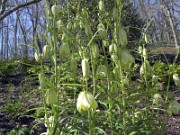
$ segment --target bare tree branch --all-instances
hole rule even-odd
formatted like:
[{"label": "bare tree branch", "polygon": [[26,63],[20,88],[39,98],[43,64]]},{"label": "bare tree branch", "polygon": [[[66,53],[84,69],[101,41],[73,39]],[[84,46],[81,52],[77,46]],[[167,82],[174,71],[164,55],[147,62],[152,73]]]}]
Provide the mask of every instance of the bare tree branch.
[{"label": "bare tree branch", "polygon": [[24,7],[37,3],[43,1],[41,0],[32,0],[32,1],[19,5],[15,7],[14,7],[8,11],[1,15],[0,16],[0,22],[2,20],[15,11],[23,7]]}]

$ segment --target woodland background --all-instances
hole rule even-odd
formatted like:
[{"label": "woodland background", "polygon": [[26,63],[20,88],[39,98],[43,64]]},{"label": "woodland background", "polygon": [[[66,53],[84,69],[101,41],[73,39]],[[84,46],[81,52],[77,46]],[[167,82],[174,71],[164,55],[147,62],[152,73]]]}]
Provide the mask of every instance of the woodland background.
[{"label": "woodland background", "polygon": [[[0,60],[16,59],[21,58],[25,58],[32,57],[34,53],[35,49],[37,49],[41,52],[42,48],[46,43],[43,38],[43,34],[46,30],[47,20],[45,17],[44,9],[45,1],[43,0],[1,0],[0,3]],[[128,39],[129,43],[132,47],[136,45],[138,40],[137,40],[141,35],[142,31],[146,32],[149,40],[149,46],[178,46],[180,38],[180,0],[128,0],[126,8],[123,15],[125,19],[123,21],[129,33]],[[67,8],[68,2],[76,2],[69,0],[57,0],[61,8]],[[90,8],[97,4],[96,0],[93,0],[89,2],[85,0],[83,5]],[[111,9],[112,0],[108,1],[106,0],[106,6]],[[49,0],[50,5],[51,7],[51,0]],[[150,26],[145,29],[148,24]],[[127,27],[130,25],[132,27]]]}]

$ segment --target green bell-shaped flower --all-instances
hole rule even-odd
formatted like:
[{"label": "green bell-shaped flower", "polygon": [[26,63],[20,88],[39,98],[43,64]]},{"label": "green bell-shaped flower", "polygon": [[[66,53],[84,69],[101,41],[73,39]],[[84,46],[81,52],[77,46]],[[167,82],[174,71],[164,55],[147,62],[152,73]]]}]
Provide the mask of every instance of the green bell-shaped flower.
[{"label": "green bell-shaped flower", "polygon": [[52,89],[50,90],[49,88],[46,92],[45,97],[46,95],[46,104],[49,105],[53,105],[58,103],[58,95],[56,91]]},{"label": "green bell-shaped flower", "polygon": [[150,74],[151,70],[151,67],[148,61],[149,60],[145,60],[141,66],[140,69],[140,75],[143,76],[145,74]]},{"label": "green bell-shaped flower", "polygon": [[82,111],[86,111],[91,108],[94,110],[98,107],[98,105],[94,97],[91,93],[84,91],[80,93],[77,100],[77,109],[81,114]]},{"label": "green bell-shaped flower", "polygon": [[104,65],[100,65],[97,67],[96,74],[97,78],[103,78],[107,77],[107,67]]},{"label": "green bell-shaped flower", "polygon": [[162,97],[159,93],[155,93],[157,94],[154,94],[153,99],[153,103],[154,105],[158,105],[164,102]]},{"label": "green bell-shaped flower", "polygon": [[128,50],[124,49],[120,50],[119,51],[119,55],[121,66],[123,69],[129,68],[129,67],[133,62],[134,64],[134,60],[135,61],[133,56],[130,54]]},{"label": "green bell-shaped flower", "polygon": [[176,100],[172,100],[174,101],[171,101],[168,108],[168,112],[170,115],[175,114],[173,115],[178,115],[180,112],[180,102],[179,104]]}]

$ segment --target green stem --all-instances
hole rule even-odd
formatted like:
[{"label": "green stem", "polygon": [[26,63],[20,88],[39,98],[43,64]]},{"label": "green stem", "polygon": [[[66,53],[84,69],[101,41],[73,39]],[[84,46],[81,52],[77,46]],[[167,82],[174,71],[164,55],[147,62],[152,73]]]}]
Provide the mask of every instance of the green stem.
[{"label": "green stem", "polygon": [[165,101],[167,102],[169,97],[168,94],[169,96],[169,91],[170,85],[171,75],[169,71],[168,74],[168,83],[166,89],[166,96]]},{"label": "green stem", "polygon": [[88,91],[88,80],[89,79],[85,78],[85,90]]},{"label": "green stem", "polygon": [[[92,60],[92,69],[93,83],[93,96],[95,96],[96,90],[96,84],[95,71],[95,62],[93,58]],[[92,57],[92,56],[91,55],[91,57]]]},{"label": "green stem", "polygon": [[[147,88],[148,87],[147,74],[147,69],[145,61],[146,61],[146,57],[142,56],[143,58],[143,64],[144,76],[146,87]],[[144,46],[143,44],[143,48],[144,50]]]},{"label": "green stem", "polygon": [[[47,109],[46,100],[45,92],[44,88],[40,90],[42,91],[43,105],[45,113],[45,119],[47,126],[47,130],[48,128],[50,132],[50,123],[49,122]],[[40,72],[44,73],[43,68],[42,61],[41,64],[41,69],[42,71]]]},{"label": "green stem", "polygon": [[177,52],[175,58],[173,62],[173,66],[175,64],[179,55],[180,51],[179,45],[177,48]]},{"label": "green stem", "polygon": [[[89,135],[93,135],[93,127],[91,117],[91,112],[89,108],[88,111],[88,115],[89,129]],[[85,80],[86,85],[85,88],[86,86],[85,90],[88,91],[88,79],[86,77]]]},{"label": "green stem", "polygon": [[126,99],[125,101],[126,92],[123,80],[123,75],[122,71],[123,73],[120,62],[118,62],[118,63],[120,70],[120,77],[122,84],[122,88],[121,86],[122,92],[122,97],[123,111],[123,121],[124,131],[124,135],[127,135],[127,131],[126,120]]},{"label": "green stem", "polygon": [[[56,29],[55,31],[56,25],[56,17],[54,17],[53,20],[53,33],[52,34],[54,39],[52,39],[53,41],[53,49],[54,53],[53,51],[54,57],[54,75],[55,73],[54,85],[55,91],[58,92],[57,88],[58,82],[57,76],[58,78],[57,73],[57,54],[56,41],[57,43],[56,36]],[[58,112],[54,107],[54,112],[52,109],[54,116],[53,114],[54,118],[54,119],[53,123],[50,124],[55,125],[56,125],[57,121],[57,115],[56,115]],[[48,128],[50,132],[49,134],[52,135],[56,133],[56,127],[50,127]],[[52,108],[53,110],[53,105]],[[56,119],[55,117],[56,116]]]},{"label": "green stem", "polygon": [[42,90],[43,101],[45,114],[45,119],[47,126],[47,128],[50,132],[50,125],[48,117],[47,109],[46,100],[45,102],[46,99],[44,90]]},{"label": "green stem", "polygon": [[[103,45],[102,47],[105,58],[105,61],[107,69],[107,83],[108,87],[107,85],[107,91],[108,97],[107,97],[109,102],[110,100],[111,102],[111,97],[110,97],[108,92],[110,92],[110,85],[109,72],[110,72],[108,66],[108,59],[106,53],[105,47]],[[113,115],[110,114],[112,113],[108,113],[108,114],[110,121],[109,120],[111,129],[114,129],[113,128]],[[111,109],[111,105],[112,106],[110,102],[108,105],[109,109]],[[112,130],[111,131],[111,135],[114,135],[114,131]]]},{"label": "green stem", "polygon": [[94,135],[93,132],[93,127],[91,117],[91,112],[89,108],[88,110],[88,115],[89,127],[89,135]]},{"label": "green stem", "polygon": [[123,84],[122,89],[122,95],[124,96],[122,96],[123,110],[123,121],[124,131],[124,135],[127,135],[127,131],[126,120],[126,107],[125,94],[125,89]]},{"label": "green stem", "polygon": [[55,28],[56,24],[56,19],[54,16],[53,23],[53,36],[54,40],[53,45],[54,53],[54,57],[55,61],[54,59],[55,70],[54,68],[55,72],[54,70],[55,74],[55,89],[57,92],[57,54],[56,41],[56,32]]},{"label": "green stem", "polygon": [[[166,88],[166,98],[165,101],[167,102],[169,97],[169,88],[170,88],[171,75],[172,73],[170,71],[168,72],[168,84]],[[173,61],[173,67],[175,65],[176,62],[180,52],[180,48],[179,47],[177,47],[177,52],[174,61]],[[168,66],[169,66],[169,63]],[[170,70],[170,69],[169,69]]]},{"label": "green stem", "polygon": [[93,96],[95,96],[96,90],[96,83],[95,72],[95,68],[96,64],[94,59],[92,55],[92,47],[90,50],[91,54],[92,67],[91,65],[92,69],[93,83]]}]

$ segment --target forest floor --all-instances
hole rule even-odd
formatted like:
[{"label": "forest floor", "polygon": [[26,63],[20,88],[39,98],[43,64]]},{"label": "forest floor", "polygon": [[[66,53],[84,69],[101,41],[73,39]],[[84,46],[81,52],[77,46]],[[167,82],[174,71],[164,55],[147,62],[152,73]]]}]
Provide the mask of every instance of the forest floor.
[{"label": "forest floor", "polygon": [[[32,130],[32,134],[30,134],[30,132],[31,128],[38,122],[35,122],[34,118],[28,117],[28,115],[34,114],[35,111],[30,111],[28,110],[32,109],[35,104],[40,102],[40,95],[36,94],[40,92],[34,92],[38,89],[37,85],[33,84],[27,84],[27,82],[23,82],[23,84],[19,84],[18,86],[14,86],[12,83],[6,84],[8,85],[2,84],[0,81],[0,135],[8,135],[10,131],[14,129],[17,131],[20,129],[26,129],[25,134],[22,135],[38,135],[41,133],[46,131],[46,130],[43,124],[41,124],[36,127]],[[13,134],[11,135],[15,135],[17,134]],[[13,78],[16,79],[18,78]]]},{"label": "forest floor", "polygon": [[[39,94],[38,96],[36,92],[31,92],[31,94],[27,94],[32,90],[38,90],[37,80],[36,79],[36,83],[32,84],[32,83],[23,82],[23,85],[21,84],[17,85],[19,86],[14,86],[14,85],[10,83],[7,85],[1,83],[0,86],[0,131],[0,135],[8,135],[9,132],[13,129],[25,128],[26,126],[29,130],[35,123],[33,118],[29,118],[23,115],[28,115],[35,112],[25,112],[29,109],[31,109],[30,107],[31,105],[40,101],[40,96]],[[179,115],[173,116],[167,118],[166,127],[166,131],[164,131],[165,135],[179,135],[180,133],[180,113]],[[36,133],[32,135],[38,135],[46,130],[44,126],[42,124],[38,126],[34,130]],[[174,98],[178,101],[180,101],[180,91],[178,91],[178,92],[174,94]],[[11,82],[12,80],[12,78],[11,77]],[[13,78],[13,79],[17,79],[15,78]]]},{"label": "forest floor", "polygon": [[[33,111],[28,111],[28,110],[33,108],[33,105],[35,105],[35,103],[39,103],[40,100],[41,102],[41,96],[37,94],[38,87],[38,83],[37,79],[33,80],[34,77],[21,75],[16,75],[12,76],[5,76],[5,78],[0,77],[0,135],[8,135],[9,133],[12,129],[16,129],[25,128],[30,129],[34,126],[36,122],[33,118],[27,117],[27,115],[30,115],[34,113]],[[179,115],[167,117],[165,131],[164,130],[164,135],[180,135],[180,113]],[[33,135],[38,135],[43,132],[47,131],[46,130],[43,124],[41,124],[34,128],[34,132]],[[174,99],[180,102],[180,90],[176,90],[178,91],[176,93],[172,93]],[[161,47],[160,50],[151,50],[151,53],[156,54],[156,52],[158,52],[162,51]],[[166,48],[163,53],[169,53],[170,49],[173,49],[171,48]],[[173,51],[175,54],[176,50],[174,48],[171,52]],[[28,132],[27,135],[31,135]],[[171,86],[170,89],[171,87],[173,88],[175,86]]]},{"label": "forest floor", "polygon": [[[173,116],[171,116],[167,118],[165,135],[180,135],[180,112],[179,115]],[[177,92],[173,94],[174,99],[178,101],[179,103],[180,101],[180,90],[177,91]]]}]

